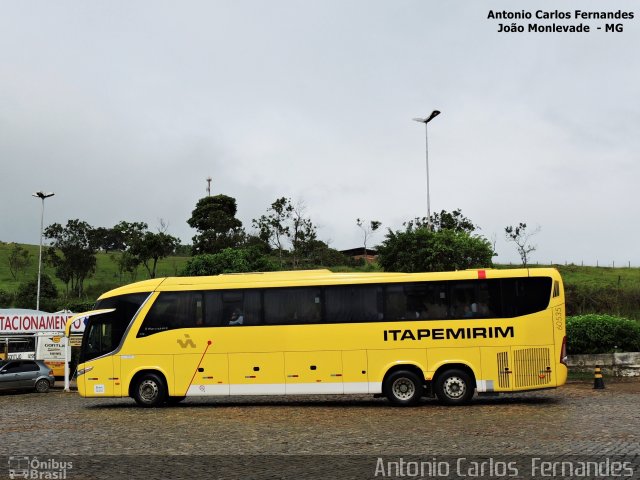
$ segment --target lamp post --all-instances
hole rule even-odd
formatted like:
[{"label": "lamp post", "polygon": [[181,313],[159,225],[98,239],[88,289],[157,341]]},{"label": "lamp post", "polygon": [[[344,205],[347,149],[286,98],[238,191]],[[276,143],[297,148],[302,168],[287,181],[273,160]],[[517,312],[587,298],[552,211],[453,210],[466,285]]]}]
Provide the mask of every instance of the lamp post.
[{"label": "lamp post", "polygon": [[414,118],[413,120],[417,122],[425,124],[425,134],[426,156],[426,167],[427,189],[427,223],[429,230],[431,227],[431,220],[430,197],[430,185],[429,172],[428,149],[428,123],[441,113],[439,110],[434,110],[429,117],[425,118]]},{"label": "lamp post", "polygon": [[41,218],[40,237],[39,260],[38,265],[37,297],[36,311],[40,309],[40,299],[41,277],[42,250],[43,227],[44,211],[44,200],[55,195],[53,192],[47,193],[39,191],[31,195],[34,197],[39,198],[42,200]]}]

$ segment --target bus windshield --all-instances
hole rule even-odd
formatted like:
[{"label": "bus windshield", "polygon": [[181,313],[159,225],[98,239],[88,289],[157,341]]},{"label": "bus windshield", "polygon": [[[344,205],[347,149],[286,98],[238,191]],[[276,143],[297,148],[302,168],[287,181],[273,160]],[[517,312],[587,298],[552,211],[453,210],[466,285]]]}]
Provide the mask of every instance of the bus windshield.
[{"label": "bus windshield", "polygon": [[114,311],[89,318],[83,338],[79,362],[84,362],[112,352],[120,345],[124,334],[135,315],[141,306],[148,297],[150,293],[137,293],[108,298],[97,302],[96,309],[115,309]]}]

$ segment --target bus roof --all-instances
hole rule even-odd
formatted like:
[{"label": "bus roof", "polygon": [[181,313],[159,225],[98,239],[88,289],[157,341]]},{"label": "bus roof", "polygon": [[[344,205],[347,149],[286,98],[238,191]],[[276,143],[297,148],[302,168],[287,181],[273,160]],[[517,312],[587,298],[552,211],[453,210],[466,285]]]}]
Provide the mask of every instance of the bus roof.
[{"label": "bus roof", "polygon": [[558,281],[561,277],[555,268],[544,268],[526,269],[519,269],[478,269],[447,272],[412,273],[376,272],[359,272],[335,273],[325,269],[319,270],[308,270],[244,273],[222,274],[214,276],[182,277],[167,277],[142,281],[123,286],[107,292],[99,297],[101,299],[126,294],[161,291],[256,288],[307,286],[362,284],[419,281],[465,280],[538,276],[550,276]]}]

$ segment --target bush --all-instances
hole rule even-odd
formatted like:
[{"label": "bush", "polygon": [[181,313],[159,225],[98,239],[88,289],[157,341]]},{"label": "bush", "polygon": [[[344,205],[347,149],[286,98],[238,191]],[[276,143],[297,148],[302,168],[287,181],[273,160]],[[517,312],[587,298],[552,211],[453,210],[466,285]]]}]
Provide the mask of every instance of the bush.
[{"label": "bush", "polygon": [[0,290],[0,308],[8,308],[12,305],[13,301],[13,295],[3,290]]},{"label": "bush", "polygon": [[70,299],[60,302],[60,306],[59,309],[63,309],[68,310],[74,313],[78,313],[88,311],[93,309],[96,301],[80,300],[82,299]]},{"label": "bush", "polygon": [[565,283],[565,288],[567,315],[580,315],[593,313],[612,314],[623,317],[633,318],[637,319],[640,311],[640,289],[636,288],[621,288],[610,285],[600,285],[578,284]]},{"label": "bush", "polygon": [[586,354],[609,353],[617,351],[640,351],[640,322],[610,315],[588,314],[579,316],[567,317],[567,348],[569,354]]},{"label": "bush", "polygon": [[257,272],[277,270],[276,266],[268,257],[261,254],[257,249],[253,248],[237,249],[227,248],[216,254],[208,254],[196,255],[190,259],[183,270],[182,275],[189,276],[197,276],[216,275],[224,273]]},{"label": "bush", "polygon": [[73,302],[82,303],[95,303],[95,301],[91,302],[92,298],[94,300],[104,293],[114,289],[122,285],[118,283],[110,281],[104,281],[92,284],[88,286],[84,289],[84,295],[85,301],[77,298],[70,298],[67,303],[75,303]]},{"label": "bush", "polygon": [[[40,310],[52,312],[57,311],[59,302],[57,289],[49,276],[45,274],[41,275],[40,296]],[[37,278],[24,283],[21,283],[16,294],[15,301],[15,306],[18,308],[35,309],[37,301]]]},{"label": "bush", "polygon": [[489,241],[482,237],[471,234],[465,231],[445,230],[434,231],[424,227],[413,230],[410,225],[405,231],[388,231],[385,239],[377,249],[379,254],[378,261],[385,271],[416,272],[449,271],[473,268],[492,267],[493,250]]}]

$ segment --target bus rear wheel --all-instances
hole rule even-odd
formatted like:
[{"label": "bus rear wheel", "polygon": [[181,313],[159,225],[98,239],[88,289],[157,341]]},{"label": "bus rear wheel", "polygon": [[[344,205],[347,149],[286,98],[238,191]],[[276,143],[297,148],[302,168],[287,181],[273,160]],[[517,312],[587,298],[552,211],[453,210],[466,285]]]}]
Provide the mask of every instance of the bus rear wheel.
[{"label": "bus rear wheel", "polygon": [[385,395],[392,404],[398,406],[410,406],[418,403],[423,393],[423,382],[420,377],[411,371],[407,370],[401,370],[391,373],[386,379],[383,386],[383,391]]},{"label": "bus rear wheel", "polygon": [[148,373],[140,376],[133,390],[133,396],[137,404],[143,407],[155,407],[163,404],[167,397],[167,390],[165,382],[159,375],[152,373]]},{"label": "bus rear wheel", "polygon": [[461,405],[468,404],[473,396],[474,392],[474,385],[470,375],[462,370],[452,369],[444,372],[438,376],[434,387],[435,393],[440,402],[446,405]]}]

